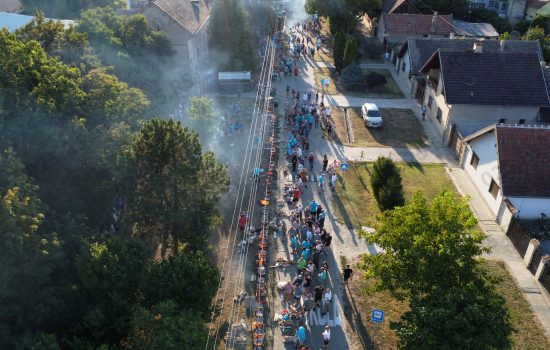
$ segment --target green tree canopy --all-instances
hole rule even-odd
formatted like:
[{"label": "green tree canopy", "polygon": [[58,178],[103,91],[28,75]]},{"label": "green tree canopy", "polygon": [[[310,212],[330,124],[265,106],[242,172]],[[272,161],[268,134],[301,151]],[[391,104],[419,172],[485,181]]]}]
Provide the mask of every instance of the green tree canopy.
[{"label": "green tree canopy", "polygon": [[492,287],[483,283],[470,283],[461,288],[453,287],[449,289],[435,289],[425,296],[413,296],[411,300],[410,309],[405,313],[400,321],[391,323],[390,327],[397,332],[400,342],[400,348],[413,350],[422,349],[476,349],[487,350],[512,348],[509,336],[513,331],[510,320],[510,316],[504,304],[504,298],[496,293]]},{"label": "green tree canopy", "polygon": [[214,109],[214,101],[207,96],[193,96],[189,98],[189,105],[187,113],[195,130],[197,130],[201,136],[203,140],[211,135],[215,127],[218,120],[218,116]]},{"label": "green tree canopy", "polygon": [[363,255],[361,266],[368,278],[376,278],[372,285],[373,290],[389,290],[398,296],[426,293],[435,288],[461,287],[475,279],[479,271],[478,257],[487,250],[481,244],[486,235],[476,230],[477,221],[468,206],[467,199],[460,199],[451,192],[444,192],[429,204],[421,193],[416,193],[410,202],[401,207],[385,212],[381,215],[375,232],[363,234],[370,243],[377,244],[383,251],[377,255]]},{"label": "green tree canopy", "polygon": [[172,247],[176,253],[179,249],[179,242],[188,242],[193,250],[203,250],[205,241],[217,216],[217,202],[221,193],[225,191],[228,185],[227,168],[216,161],[212,153],[202,153],[197,133],[191,131],[172,120],[153,119],[144,125],[131,146],[129,154],[134,166],[131,193],[135,193],[135,200],[132,204],[131,220],[139,224],[134,229],[134,234],[155,239],[161,239],[165,248],[169,239],[173,241]]},{"label": "green tree canopy", "polygon": [[347,42],[345,48],[343,59],[343,67],[346,67],[352,63],[357,59],[358,55],[357,44],[358,46],[357,40],[353,35]]},{"label": "green tree canopy", "polygon": [[[376,198],[379,207],[382,211],[392,209],[405,203],[404,199],[401,176],[399,170],[395,164],[390,158],[384,157],[379,157],[374,163],[371,179],[371,183],[373,190],[374,197]],[[369,89],[371,86],[369,83]]]},{"label": "green tree canopy", "polygon": [[256,54],[253,44],[253,39],[247,14],[243,9],[240,0],[219,0],[214,2],[210,17],[209,34],[209,46],[213,51],[212,56],[219,62],[218,66],[220,70],[254,70],[256,67]]},{"label": "green tree canopy", "polygon": [[333,53],[335,68],[339,73],[344,67],[344,56],[346,45],[346,34],[340,30],[336,34],[333,39]]}]

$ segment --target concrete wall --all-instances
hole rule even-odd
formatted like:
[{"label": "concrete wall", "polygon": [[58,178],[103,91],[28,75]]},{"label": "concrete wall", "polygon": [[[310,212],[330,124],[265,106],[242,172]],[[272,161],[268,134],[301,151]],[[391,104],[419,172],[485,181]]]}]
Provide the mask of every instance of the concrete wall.
[{"label": "concrete wall", "polygon": [[150,5],[143,9],[143,13],[148,20],[152,28],[166,32],[166,33],[172,44],[173,48],[176,52],[175,58],[178,65],[185,67],[189,67],[191,63],[191,58],[189,52],[189,42],[191,38],[191,34],[178,23],[157,7],[153,5]]},{"label": "concrete wall", "polygon": [[[497,197],[493,197],[489,190],[490,183],[493,179],[501,188],[501,184],[498,165],[495,134],[491,132],[477,138],[469,142],[465,152],[465,156],[464,168],[465,170],[491,210],[496,215],[498,215],[502,200],[502,190],[499,190]],[[474,151],[479,159],[477,169],[470,164]]]},{"label": "concrete wall", "polygon": [[499,225],[503,228],[504,232],[507,232],[510,225],[514,216],[514,214],[508,207],[504,200],[501,203],[498,211],[496,220]]},{"label": "concrete wall", "polygon": [[508,8],[506,14],[507,18],[510,23],[514,24],[522,20],[525,14],[527,4],[527,0],[509,0],[508,3]]},{"label": "concrete wall", "polygon": [[[409,50],[406,50],[405,54],[400,59],[398,56],[395,66],[396,71],[397,75],[401,77],[405,82],[405,78],[410,89],[411,86],[411,82],[410,77],[412,76],[411,71],[411,66],[410,59]],[[405,70],[403,72],[403,63],[404,65]]]},{"label": "concrete wall", "polygon": [[550,198],[543,198],[521,197],[509,197],[509,199],[512,203],[518,212],[517,216],[521,219],[535,219],[540,218],[540,214],[544,213],[548,216],[550,216]]}]

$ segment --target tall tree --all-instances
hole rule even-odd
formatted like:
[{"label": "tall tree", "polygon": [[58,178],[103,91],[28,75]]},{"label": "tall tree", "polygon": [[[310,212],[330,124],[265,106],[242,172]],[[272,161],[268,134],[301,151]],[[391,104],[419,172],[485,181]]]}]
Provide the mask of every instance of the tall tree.
[{"label": "tall tree", "polygon": [[335,68],[339,73],[344,67],[344,55],[346,44],[346,34],[341,31],[336,33],[333,39],[333,53]]},{"label": "tall tree", "polygon": [[357,47],[358,43],[357,44],[357,40],[353,35],[347,42],[345,48],[343,59],[343,67],[346,67],[352,63],[357,59],[358,55]]},{"label": "tall tree", "polygon": [[207,96],[193,96],[189,98],[189,105],[187,113],[193,125],[194,129],[198,131],[203,140],[211,135],[214,130],[218,116],[214,109],[214,103],[212,99]]},{"label": "tall tree", "polygon": [[152,238],[160,238],[166,249],[169,238],[172,242],[173,252],[179,251],[179,242],[188,242],[193,250],[204,250],[204,245],[211,227],[217,215],[217,202],[221,193],[227,189],[228,181],[225,167],[216,161],[212,153],[202,154],[197,134],[171,120],[153,119],[145,124],[135,139],[130,150],[130,156],[135,165],[135,177],[132,182],[135,186],[132,192],[134,196],[131,219],[137,223],[134,234]]},{"label": "tall tree", "polygon": [[485,237],[483,233],[476,230],[477,221],[468,206],[467,199],[460,199],[450,192],[444,192],[429,204],[421,193],[414,194],[412,200],[403,206],[383,213],[374,233],[364,233],[366,239],[382,248],[382,252],[377,255],[365,255],[362,259],[361,267],[366,273],[366,277],[376,277],[371,289],[379,290],[386,289],[398,296],[426,293],[435,288],[461,287],[478,277],[479,271],[478,257],[489,249],[482,247],[482,242]]},{"label": "tall tree", "polygon": [[[401,176],[399,170],[395,164],[390,158],[384,157],[378,157],[374,163],[372,176],[371,177],[371,184],[373,189],[373,193],[378,203],[379,208],[383,211],[393,209],[397,206],[401,206],[405,203],[404,198]],[[373,88],[370,84],[368,88]]]},{"label": "tall tree", "polygon": [[253,39],[247,14],[243,9],[239,0],[218,0],[214,4],[211,12],[209,30],[209,47],[214,50],[213,55],[214,59],[218,58],[220,70],[254,70],[256,66],[256,53],[253,44]]}]

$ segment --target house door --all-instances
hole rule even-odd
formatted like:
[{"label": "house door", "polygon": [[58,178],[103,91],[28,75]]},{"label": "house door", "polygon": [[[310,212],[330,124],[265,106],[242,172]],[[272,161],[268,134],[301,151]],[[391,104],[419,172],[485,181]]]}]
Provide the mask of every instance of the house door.
[{"label": "house door", "polygon": [[424,100],[424,96],[426,83],[424,79],[420,80],[416,80],[416,86],[417,86],[415,94],[415,99],[421,104],[423,104]]}]

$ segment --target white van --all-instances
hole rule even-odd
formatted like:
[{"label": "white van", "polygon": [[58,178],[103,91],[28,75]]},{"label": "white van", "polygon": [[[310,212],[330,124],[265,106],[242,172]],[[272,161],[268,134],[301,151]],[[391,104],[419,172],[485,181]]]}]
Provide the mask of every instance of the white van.
[{"label": "white van", "polygon": [[366,127],[369,127],[378,128],[382,126],[382,120],[378,107],[373,103],[366,103],[362,105],[362,116]]}]

